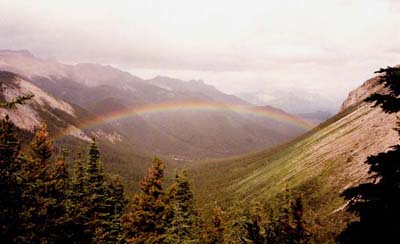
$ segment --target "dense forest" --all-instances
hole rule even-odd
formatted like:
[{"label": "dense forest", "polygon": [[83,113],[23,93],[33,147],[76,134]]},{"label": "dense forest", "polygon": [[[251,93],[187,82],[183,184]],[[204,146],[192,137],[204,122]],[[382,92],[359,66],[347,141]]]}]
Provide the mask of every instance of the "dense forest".
[{"label": "dense forest", "polygon": [[279,216],[273,221],[266,221],[260,209],[254,208],[248,213],[234,219],[234,224],[224,219],[222,210],[216,206],[210,219],[204,219],[196,208],[195,201],[190,182],[185,170],[177,171],[172,185],[165,187],[163,183],[165,165],[160,159],[155,158],[147,175],[140,183],[141,192],[127,199],[120,177],[113,178],[104,173],[99,151],[95,141],[91,143],[87,156],[77,155],[73,166],[69,166],[65,160],[65,150],[56,155],[44,123],[36,133],[29,147],[29,152],[25,154],[15,132],[16,126],[6,117],[0,123],[1,170],[0,177],[2,195],[0,212],[1,243],[227,243],[306,243],[309,239],[309,234],[302,216],[303,208],[300,194],[296,199],[290,200],[282,208]]},{"label": "dense forest", "polygon": [[[146,177],[140,182],[140,191],[132,196],[124,190],[123,179],[104,173],[100,152],[94,139],[89,148],[76,155],[73,164],[66,160],[66,150],[55,150],[44,122],[37,130],[29,146],[22,143],[17,128],[7,115],[0,122],[0,232],[0,243],[245,243],[314,243],[319,232],[304,218],[304,206],[301,192],[292,192],[291,188],[281,193],[279,204],[270,204],[263,202],[253,202],[247,205],[223,209],[217,204],[211,209],[200,209],[193,191],[190,179],[185,169],[177,169],[171,184],[167,186],[165,176],[165,166],[162,160],[155,157]],[[371,181],[346,189],[341,195],[348,201],[347,210],[355,216],[344,231],[337,236],[336,241],[343,243],[377,243],[381,241],[388,242],[398,239],[396,232],[399,228],[400,180],[399,158],[400,146],[396,145],[389,151],[372,156],[365,162],[370,168]],[[378,71],[382,74],[380,81],[390,92],[384,95],[373,95],[366,100],[381,108],[388,113],[400,112],[400,68],[389,68]],[[3,108],[16,109],[29,100],[32,96],[16,97],[12,102],[0,104]]]}]

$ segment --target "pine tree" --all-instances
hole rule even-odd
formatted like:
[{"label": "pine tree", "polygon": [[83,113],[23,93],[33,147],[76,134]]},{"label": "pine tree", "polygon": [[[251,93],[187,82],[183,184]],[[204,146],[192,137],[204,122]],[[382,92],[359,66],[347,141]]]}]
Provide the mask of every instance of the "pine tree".
[{"label": "pine tree", "polygon": [[267,228],[268,228],[268,241],[271,243],[292,243],[294,233],[293,228],[292,221],[291,206],[292,208],[291,191],[287,187],[283,195],[283,202],[279,209],[279,215],[277,219],[272,220]]},{"label": "pine tree", "polygon": [[303,206],[302,197],[300,193],[293,199],[289,190],[287,189],[284,197],[286,204],[283,204],[280,210],[280,215],[277,222],[272,221],[270,224],[270,228],[269,235],[267,239],[269,243],[280,243],[297,244],[310,243],[310,236],[309,232],[307,228],[307,224],[304,218],[304,210]]},{"label": "pine tree", "polygon": [[246,235],[242,236],[241,238],[241,242],[244,243],[264,244],[267,243],[266,236],[264,232],[261,213],[262,212],[259,206],[255,206],[251,211],[245,223],[244,222],[244,227]]},{"label": "pine tree", "polygon": [[266,244],[264,243],[273,244],[301,244],[310,243],[310,235],[305,221],[303,216],[304,210],[301,195],[300,193],[293,201],[290,195],[290,191],[286,190],[283,196],[283,203],[279,209],[279,213],[277,217],[274,216],[274,210],[272,209],[266,212],[264,208],[257,206],[253,208],[250,214],[248,214],[247,219],[243,227],[245,230],[245,234],[240,238],[242,243]]},{"label": "pine tree", "polygon": [[24,234],[26,234],[26,241],[32,243],[61,243],[67,239],[64,230],[70,220],[67,211],[68,199],[69,179],[67,167],[62,156],[56,160],[52,160],[53,146],[48,134],[46,124],[43,122],[41,128],[37,131],[31,144],[30,159],[23,165],[26,176],[26,180],[24,190],[24,212],[26,220],[24,224]]},{"label": "pine tree", "polygon": [[203,240],[204,243],[209,244],[221,244],[225,242],[224,233],[225,235],[225,230],[224,221],[222,215],[222,209],[219,207],[215,207],[213,210],[213,214],[211,217],[211,221],[210,225],[207,229],[207,231],[205,235],[205,240]]},{"label": "pine tree", "polygon": [[290,240],[291,243],[301,244],[304,243],[309,243],[310,241],[310,235],[307,228],[306,223],[303,216],[304,212],[302,198],[301,194],[298,194],[298,195],[295,199],[291,204],[292,220],[293,222],[291,227]]},{"label": "pine tree", "polygon": [[0,121],[0,198],[0,243],[12,243],[17,241],[19,235],[22,231],[20,227],[23,221],[21,218],[20,214],[22,210],[23,201],[22,190],[23,176],[21,173],[21,165],[23,160],[21,152],[21,146],[15,134],[15,125],[10,120],[8,116]]},{"label": "pine tree", "polygon": [[123,228],[122,230],[121,220],[123,211],[126,207],[127,201],[125,197],[124,188],[120,177],[116,177],[114,180],[110,180],[108,191],[108,197],[106,201],[109,208],[108,210],[110,214],[110,218],[109,219],[110,223],[108,231],[105,238],[109,243],[124,243]]},{"label": "pine tree", "polygon": [[168,243],[199,243],[200,237],[199,230],[200,226],[200,220],[199,215],[195,208],[194,197],[187,174],[187,173],[184,169],[180,175],[177,171],[173,188],[175,189],[171,191],[171,199],[173,215],[172,222],[168,228],[167,233]]},{"label": "pine tree", "polygon": [[[394,243],[400,241],[398,234],[400,226],[400,145],[395,145],[389,151],[380,153],[376,155],[368,157],[365,163],[369,165],[370,182],[366,183],[347,189],[343,193],[344,198],[349,201],[347,210],[353,213],[359,217],[359,221],[351,222],[339,238],[341,243]],[[383,74],[378,81],[388,89],[388,94],[375,94],[369,97],[366,101],[374,103],[374,106],[379,106],[387,113],[395,113],[400,111],[400,68],[394,67],[389,67],[375,72]]]},{"label": "pine tree", "polygon": [[94,240],[96,229],[98,233],[101,230],[102,233],[107,233],[110,228],[111,222],[110,218],[109,207],[106,202],[108,197],[106,177],[103,170],[102,164],[100,160],[100,153],[98,149],[97,145],[94,138],[89,150],[88,160],[88,164],[85,179],[87,186],[87,197],[85,202],[86,204],[88,221],[86,225],[85,229],[91,240]]},{"label": "pine tree", "polygon": [[38,166],[42,166],[43,169],[46,168],[48,162],[52,155],[53,151],[54,150],[52,141],[49,139],[49,135],[47,131],[47,125],[43,122],[41,125],[40,129],[37,131],[33,140],[31,143],[31,154],[30,154],[33,159]]},{"label": "pine tree", "polygon": [[166,195],[162,185],[162,181],[164,176],[164,169],[165,167],[161,159],[155,158],[147,175],[140,184],[141,191],[139,195],[135,195],[132,201],[132,205],[130,211],[124,215],[123,221],[124,233],[128,243],[144,243],[148,244],[163,243],[167,227],[170,223],[168,217],[170,214],[168,211]]},{"label": "pine tree", "polygon": [[73,174],[72,172],[71,180],[69,198],[70,202],[70,206],[68,209],[69,215],[72,220],[70,224],[66,229],[67,234],[71,242],[77,244],[90,243],[92,236],[90,230],[87,230],[86,228],[89,222],[88,209],[87,198],[88,200],[88,187],[86,179],[86,161],[84,160],[81,152],[80,151],[74,161]]},{"label": "pine tree", "polygon": [[24,170],[26,180],[24,190],[24,216],[26,219],[23,224],[25,229],[24,231],[26,241],[31,243],[46,242],[47,233],[46,228],[47,218],[47,190],[46,185],[49,180],[50,170],[50,159],[52,155],[53,149],[52,143],[49,139],[48,133],[45,125],[43,122],[41,128],[36,133],[30,145],[30,156],[23,166],[23,172]]},{"label": "pine tree", "polygon": [[68,227],[72,220],[69,215],[68,208],[70,204],[69,194],[69,176],[66,163],[62,157],[56,161],[54,169],[50,174],[49,181],[45,183],[47,207],[47,216],[46,214],[47,223],[45,227],[45,231],[47,232],[49,243],[69,243],[69,236],[67,236],[65,231]]}]

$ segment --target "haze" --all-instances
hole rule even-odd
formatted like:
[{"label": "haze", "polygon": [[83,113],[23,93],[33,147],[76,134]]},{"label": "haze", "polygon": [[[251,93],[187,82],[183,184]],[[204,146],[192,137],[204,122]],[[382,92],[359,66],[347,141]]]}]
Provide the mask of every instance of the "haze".
[{"label": "haze", "polygon": [[169,76],[187,80],[201,79],[228,93],[274,90],[312,91],[340,103],[350,90],[359,85],[381,66],[400,64],[400,4],[387,0],[346,0],[244,1],[181,1],[177,0],[161,1],[98,1],[32,1],[0,0],[0,49],[27,49],[39,57],[54,59],[67,63],[88,62],[111,64],[144,78],[151,78],[157,75]]}]

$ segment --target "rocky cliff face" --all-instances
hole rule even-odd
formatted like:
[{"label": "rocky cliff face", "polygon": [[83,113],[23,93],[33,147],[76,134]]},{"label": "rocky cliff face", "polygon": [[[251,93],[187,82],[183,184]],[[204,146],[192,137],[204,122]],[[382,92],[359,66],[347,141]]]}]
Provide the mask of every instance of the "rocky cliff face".
[{"label": "rocky cliff face", "polygon": [[58,130],[65,129],[71,132],[69,134],[80,139],[89,141],[89,137],[84,133],[67,121],[77,121],[78,119],[75,109],[68,103],[47,93],[27,80],[10,72],[0,71],[0,94],[1,100],[9,102],[18,96],[30,94],[35,96],[26,105],[17,107],[19,109],[11,110],[7,110],[3,108],[0,108],[0,118],[3,118],[7,114],[14,123],[20,128],[32,132],[39,127],[42,121],[50,120],[53,122],[51,127],[59,127]]},{"label": "rocky cliff face", "polygon": [[361,86],[350,92],[347,98],[342,104],[340,111],[341,112],[350,107],[361,102],[365,99],[371,95],[375,93],[384,93],[387,91],[386,90],[383,86],[383,85],[378,82],[380,76],[376,76],[364,82]]}]

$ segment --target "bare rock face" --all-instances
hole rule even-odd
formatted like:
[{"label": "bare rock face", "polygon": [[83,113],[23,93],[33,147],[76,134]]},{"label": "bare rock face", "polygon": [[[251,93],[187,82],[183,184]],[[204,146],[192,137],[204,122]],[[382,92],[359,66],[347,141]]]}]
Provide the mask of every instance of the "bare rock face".
[{"label": "bare rock face", "polygon": [[364,82],[361,86],[350,92],[347,98],[342,104],[340,111],[341,112],[350,107],[361,102],[365,99],[371,95],[375,93],[384,93],[387,91],[386,90],[383,86],[383,85],[378,82],[380,76],[376,76]]},{"label": "bare rock face", "polygon": [[18,127],[24,130],[32,132],[37,128],[40,127],[41,122],[47,120],[42,116],[45,115],[49,119],[55,120],[61,124],[65,124],[66,128],[65,129],[68,134],[83,140],[90,141],[90,139],[86,134],[76,127],[68,122],[60,116],[64,115],[69,117],[73,120],[78,119],[74,108],[68,103],[60,99],[49,94],[29,81],[13,73],[4,71],[0,71],[0,96],[3,101],[9,102],[18,96],[30,94],[35,96],[23,106],[19,106],[18,109],[11,110],[0,108],[0,118],[2,118],[6,115],[8,115],[13,123]]}]

